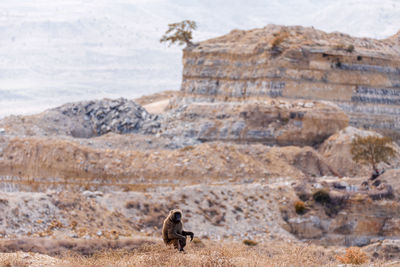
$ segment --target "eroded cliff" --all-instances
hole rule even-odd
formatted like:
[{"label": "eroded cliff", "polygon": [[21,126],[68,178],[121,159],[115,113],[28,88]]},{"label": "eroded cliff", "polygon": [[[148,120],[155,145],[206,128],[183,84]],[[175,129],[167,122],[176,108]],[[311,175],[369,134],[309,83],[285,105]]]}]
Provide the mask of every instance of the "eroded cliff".
[{"label": "eroded cliff", "polygon": [[182,90],[186,95],[201,99],[236,100],[270,97],[295,98],[333,101],[350,116],[350,125],[357,127],[376,129],[399,140],[400,122],[400,48],[399,33],[385,40],[378,40],[366,38],[356,38],[340,33],[327,33],[311,28],[270,25],[263,28],[246,31],[235,30],[224,36],[202,42],[197,45],[184,49],[183,62],[184,66],[183,73]]}]

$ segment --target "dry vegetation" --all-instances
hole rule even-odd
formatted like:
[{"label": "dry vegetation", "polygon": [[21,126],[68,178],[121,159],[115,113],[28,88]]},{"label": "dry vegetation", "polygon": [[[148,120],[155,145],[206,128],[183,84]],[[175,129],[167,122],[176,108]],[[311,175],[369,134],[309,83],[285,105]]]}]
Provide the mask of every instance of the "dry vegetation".
[{"label": "dry vegetation", "polygon": [[248,246],[244,244],[234,243],[227,244],[207,241],[205,247],[200,247],[192,242],[185,253],[179,253],[161,244],[157,245],[145,246],[137,250],[131,252],[121,251],[114,251],[97,254],[91,257],[86,257],[70,255],[63,258],[64,262],[64,266],[125,266],[325,266],[336,266],[335,252],[329,251],[325,252],[317,247],[284,243],[274,243],[255,246]]},{"label": "dry vegetation", "polygon": [[[249,240],[234,243],[229,242],[206,240],[201,241],[197,238],[189,243],[184,253],[179,253],[171,247],[167,247],[160,242],[144,242],[140,245],[122,248],[105,246],[97,252],[88,254],[75,250],[65,251],[52,257],[40,254],[19,252],[15,253],[0,253],[0,266],[53,266],[68,267],[73,266],[92,267],[103,266],[101,267],[116,266],[122,267],[129,266],[302,266],[338,266],[338,264],[350,264],[364,266],[399,266],[399,262],[391,262],[375,261],[358,248],[348,248],[345,253],[344,248],[325,248],[309,244],[291,243],[276,241],[270,241],[263,243],[250,242],[251,245],[247,244]],[[89,243],[80,243],[82,247]]]},{"label": "dry vegetation", "polygon": [[346,254],[342,256],[338,256],[337,259],[340,262],[346,264],[361,264],[366,263],[368,262],[368,258],[365,252],[363,252],[360,248],[356,247],[351,247],[347,249],[346,250]]},{"label": "dry vegetation", "polygon": [[288,39],[290,35],[287,31],[282,31],[278,33],[277,33],[273,39],[272,39],[271,43],[272,49],[278,49],[284,41]]}]

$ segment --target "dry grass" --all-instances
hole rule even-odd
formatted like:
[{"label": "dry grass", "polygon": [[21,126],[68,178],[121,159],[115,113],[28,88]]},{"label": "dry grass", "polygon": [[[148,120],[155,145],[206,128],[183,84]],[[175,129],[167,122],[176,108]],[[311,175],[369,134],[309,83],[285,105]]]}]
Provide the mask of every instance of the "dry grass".
[{"label": "dry grass", "polygon": [[22,259],[18,255],[16,256],[12,256],[4,257],[0,259],[0,266],[3,267],[27,267],[30,265]]},{"label": "dry grass", "polygon": [[[140,266],[283,266],[337,266],[342,263],[356,264],[360,263],[364,266],[397,266],[386,262],[376,262],[366,265],[368,259],[362,251],[357,248],[349,248],[343,257],[337,254],[343,254],[343,250],[335,248],[325,248],[308,244],[296,244],[279,241],[270,241],[266,243],[260,243],[256,246],[249,246],[242,243],[237,243],[195,239],[193,242],[189,242],[184,253],[179,252],[171,247],[164,246],[161,241],[154,243],[142,242],[129,247],[113,246],[103,246],[103,250],[98,247],[97,252],[93,253],[71,249],[62,253],[55,253],[56,259],[41,254],[27,253],[0,253],[0,266],[58,266],[62,267],[79,266],[83,267]],[[32,260],[36,261],[37,265],[25,264]],[[53,248],[58,244],[52,244]]]},{"label": "dry grass", "polygon": [[356,247],[351,247],[346,249],[346,254],[342,256],[337,256],[337,260],[341,263],[346,264],[357,264],[357,265],[366,263],[368,262],[368,258],[365,252],[363,252],[360,248]]},{"label": "dry grass", "polygon": [[343,43],[338,43],[340,44],[336,44],[334,47],[335,50],[340,50],[345,51],[350,53],[354,52],[355,48],[356,47],[352,44],[347,45]]},{"label": "dry grass", "polygon": [[[121,250],[128,251],[135,250],[142,247],[144,245],[156,244],[154,241],[142,238],[122,238],[118,240],[96,239],[82,240],[84,239],[69,239],[61,240],[46,238],[23,238],[25,239],[0,240],[0,251],[5,253],[24,252],[32,252],[54,256],[63,255],[67,253],[72,253],[77,255],[92,256],[100,251],[115,250]],[[108,233],[103,233],[112,235],[118,234],[111,231]]]},{"label": "dry grass", "polygon": [[337,266],[334,253],[321,251],[321,248],[311,246],[297,245],[286,243],[278,243],[264,244],[251,247],[244,244],[236,243],[220,243],[213,241],[206,241],[206,246],[197,246],[191,243],[188,246],[185,253],[180,253],[173,249],[160,244],[145,246],[131,252],[121,251],[114,251],[106,252],[87,257],[70,255],[63,258],[64,266],[81,266],[85,267],[104,266],[118,266],[122,267],[127,266],[325,266]]}]

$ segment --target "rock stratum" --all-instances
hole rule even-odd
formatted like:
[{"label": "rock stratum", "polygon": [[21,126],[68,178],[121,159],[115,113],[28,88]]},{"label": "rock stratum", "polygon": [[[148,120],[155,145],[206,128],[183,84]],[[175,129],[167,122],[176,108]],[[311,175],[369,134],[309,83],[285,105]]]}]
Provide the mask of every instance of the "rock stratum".
[{"label": "rock stratum", "polygon": [[311,28],[269,25],[263,28],[246,31],[235,30],[224,36],[202,42],[184,49],[183,60],[184,67],[183,72],[182,91],[187,95],[198,99],[245,100],[256,98],[274,97],[330,101],[335,103],[350,116],[350,125],[357,127],[377,130],[398,140],[400,128],[400,48],[399,33],[382,41],[368,38],[357,38],[341,33],[327,33]]}]

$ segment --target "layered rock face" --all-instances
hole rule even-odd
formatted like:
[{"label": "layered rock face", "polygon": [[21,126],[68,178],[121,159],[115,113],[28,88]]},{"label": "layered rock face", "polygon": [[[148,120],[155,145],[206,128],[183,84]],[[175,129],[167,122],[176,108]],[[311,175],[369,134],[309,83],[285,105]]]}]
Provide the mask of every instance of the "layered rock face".
[{"label": "layered rock face", "polygon": [[197,140],[201,142],[218,141],[245,143],[260,143],[272,145],[289,145],[310,146],[322,143],[325,139],[348,125],[348,116],[337,107],[320,103],[306,103],[299,101],[278,101],[269,99],[262,101],[230,102],[192,102],[181,107],[179,111],[164,119],[162,131],[164,135],[171,138],[181,136],[193,140]]},{"label": "layered rock face", "polygon": [[391,135],[399,141],[400,121],[400,42],[397,35],[384,40],[357,38],[338,33],[329,34],[310,28],[269,25],[265,28],[246,31],[235,30],[224,36],[206,41],[185,49],[183,57],[184,68],[183,72],[182,91],[189,97],[226,100],[271,97],[295,98],[332,101],[350,115],[350,124],[355,127],[372,128]]}]

